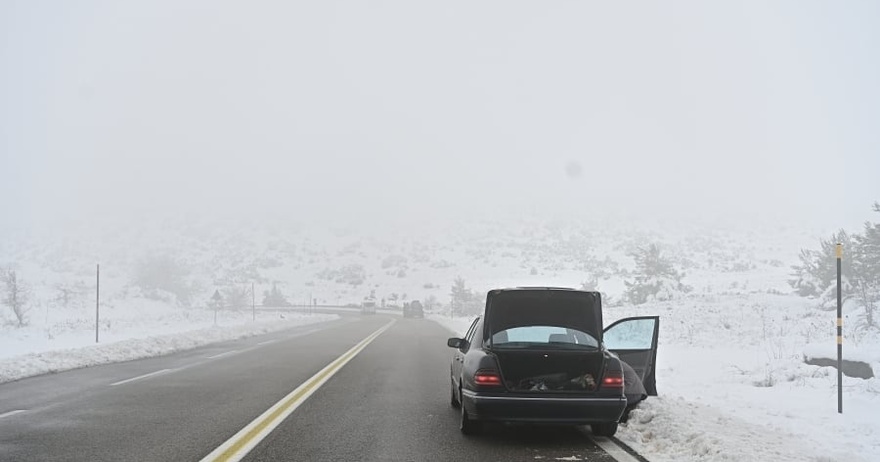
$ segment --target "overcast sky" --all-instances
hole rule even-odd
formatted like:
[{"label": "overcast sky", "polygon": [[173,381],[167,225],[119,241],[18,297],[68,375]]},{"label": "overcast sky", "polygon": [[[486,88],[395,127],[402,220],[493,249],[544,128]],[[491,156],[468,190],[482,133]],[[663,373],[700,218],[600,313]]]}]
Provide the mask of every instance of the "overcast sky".
[{"label": "overcast sky", "polygon": [[461,209],[479,213],[501,210],[622,210],[629,214],[697,216],[721,209],[737,214],[807,217],[831,227],[871,219],[870,207],[880,193],[880,2],[716,2],[448,1],[69,1],[0,0],[0,198],[1,220],[24,222],[57,215],[84,220],[96,214],[149,217],[192,211],[232,214],[269,211],[294,217],[383,215],[392,211],[417,219]]}]

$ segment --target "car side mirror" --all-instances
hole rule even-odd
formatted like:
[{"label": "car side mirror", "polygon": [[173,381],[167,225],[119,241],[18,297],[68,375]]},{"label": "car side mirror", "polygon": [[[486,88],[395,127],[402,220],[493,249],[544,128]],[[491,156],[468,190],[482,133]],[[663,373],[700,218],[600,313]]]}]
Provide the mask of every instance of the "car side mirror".
[{"label": "car side mirror", "polygon": [[460,349],[467,344],[466,340],[461,338],[449,338],[447,342],[447,346],[451,348],[455,348]]}]

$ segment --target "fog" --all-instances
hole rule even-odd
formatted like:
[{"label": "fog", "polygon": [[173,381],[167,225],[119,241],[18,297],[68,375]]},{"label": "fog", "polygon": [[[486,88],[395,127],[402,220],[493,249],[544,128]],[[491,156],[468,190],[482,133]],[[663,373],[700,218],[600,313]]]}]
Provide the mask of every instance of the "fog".
[{"label": "fog", "polygon": [[113,217],[135,223],[164,216],[262,217],[359,222],[403,218],[413,221],[499,214],[613,214],[691,219],[802,220],[832,229],[871,219],[870,205],[880,198],[880,85],[880,5],[872,2],[753,2],[722,5],[693,2],[606,4],[579,2],[266,2],[196,1],[160,2],[60,2],[4,1],[0,7],[0,223],[37,224],[56,219],[83,221]]}]

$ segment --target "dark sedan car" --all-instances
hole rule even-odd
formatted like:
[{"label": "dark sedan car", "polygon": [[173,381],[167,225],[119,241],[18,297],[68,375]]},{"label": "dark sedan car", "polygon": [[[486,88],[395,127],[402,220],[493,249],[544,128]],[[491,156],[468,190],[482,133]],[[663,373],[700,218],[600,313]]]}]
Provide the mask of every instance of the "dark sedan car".
[{"label": "dark sedan car", "polygon": [[622,319],[603,329],[601,297],[599,293],[557,288],[515,288],[489,291],[484,314],[473,322],[464,338],[450,338],[447,345],[456,349],[451,365],[451,404],[461,409],[461,430],[465,435],[478,432],[483,421],[584,425],[589,423],[595,435],[612,436],[627,412],[648,395],[656,395],[654,367],[656,358],[659,318],[651,316]]}]

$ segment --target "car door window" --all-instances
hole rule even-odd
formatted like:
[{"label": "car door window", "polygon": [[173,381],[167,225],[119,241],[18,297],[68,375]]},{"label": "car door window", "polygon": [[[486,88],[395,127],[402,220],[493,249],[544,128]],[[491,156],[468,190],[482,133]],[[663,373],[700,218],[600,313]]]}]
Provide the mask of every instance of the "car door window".
[{"label": "car door window", "polygon": [[474,337],[476,331],[476,327],[479,322],[480,318],[478,316],[473,322],[465,335],[464,339],[468,342],[463,350],[467,350],[469,347]]},{"label": "car door window", "polygon": [[651,349],[654,340],[655,320],[650,318],[626,320],[614,325],[604,332],[603,338],[606,348],[613,350],[644,350]]}]

